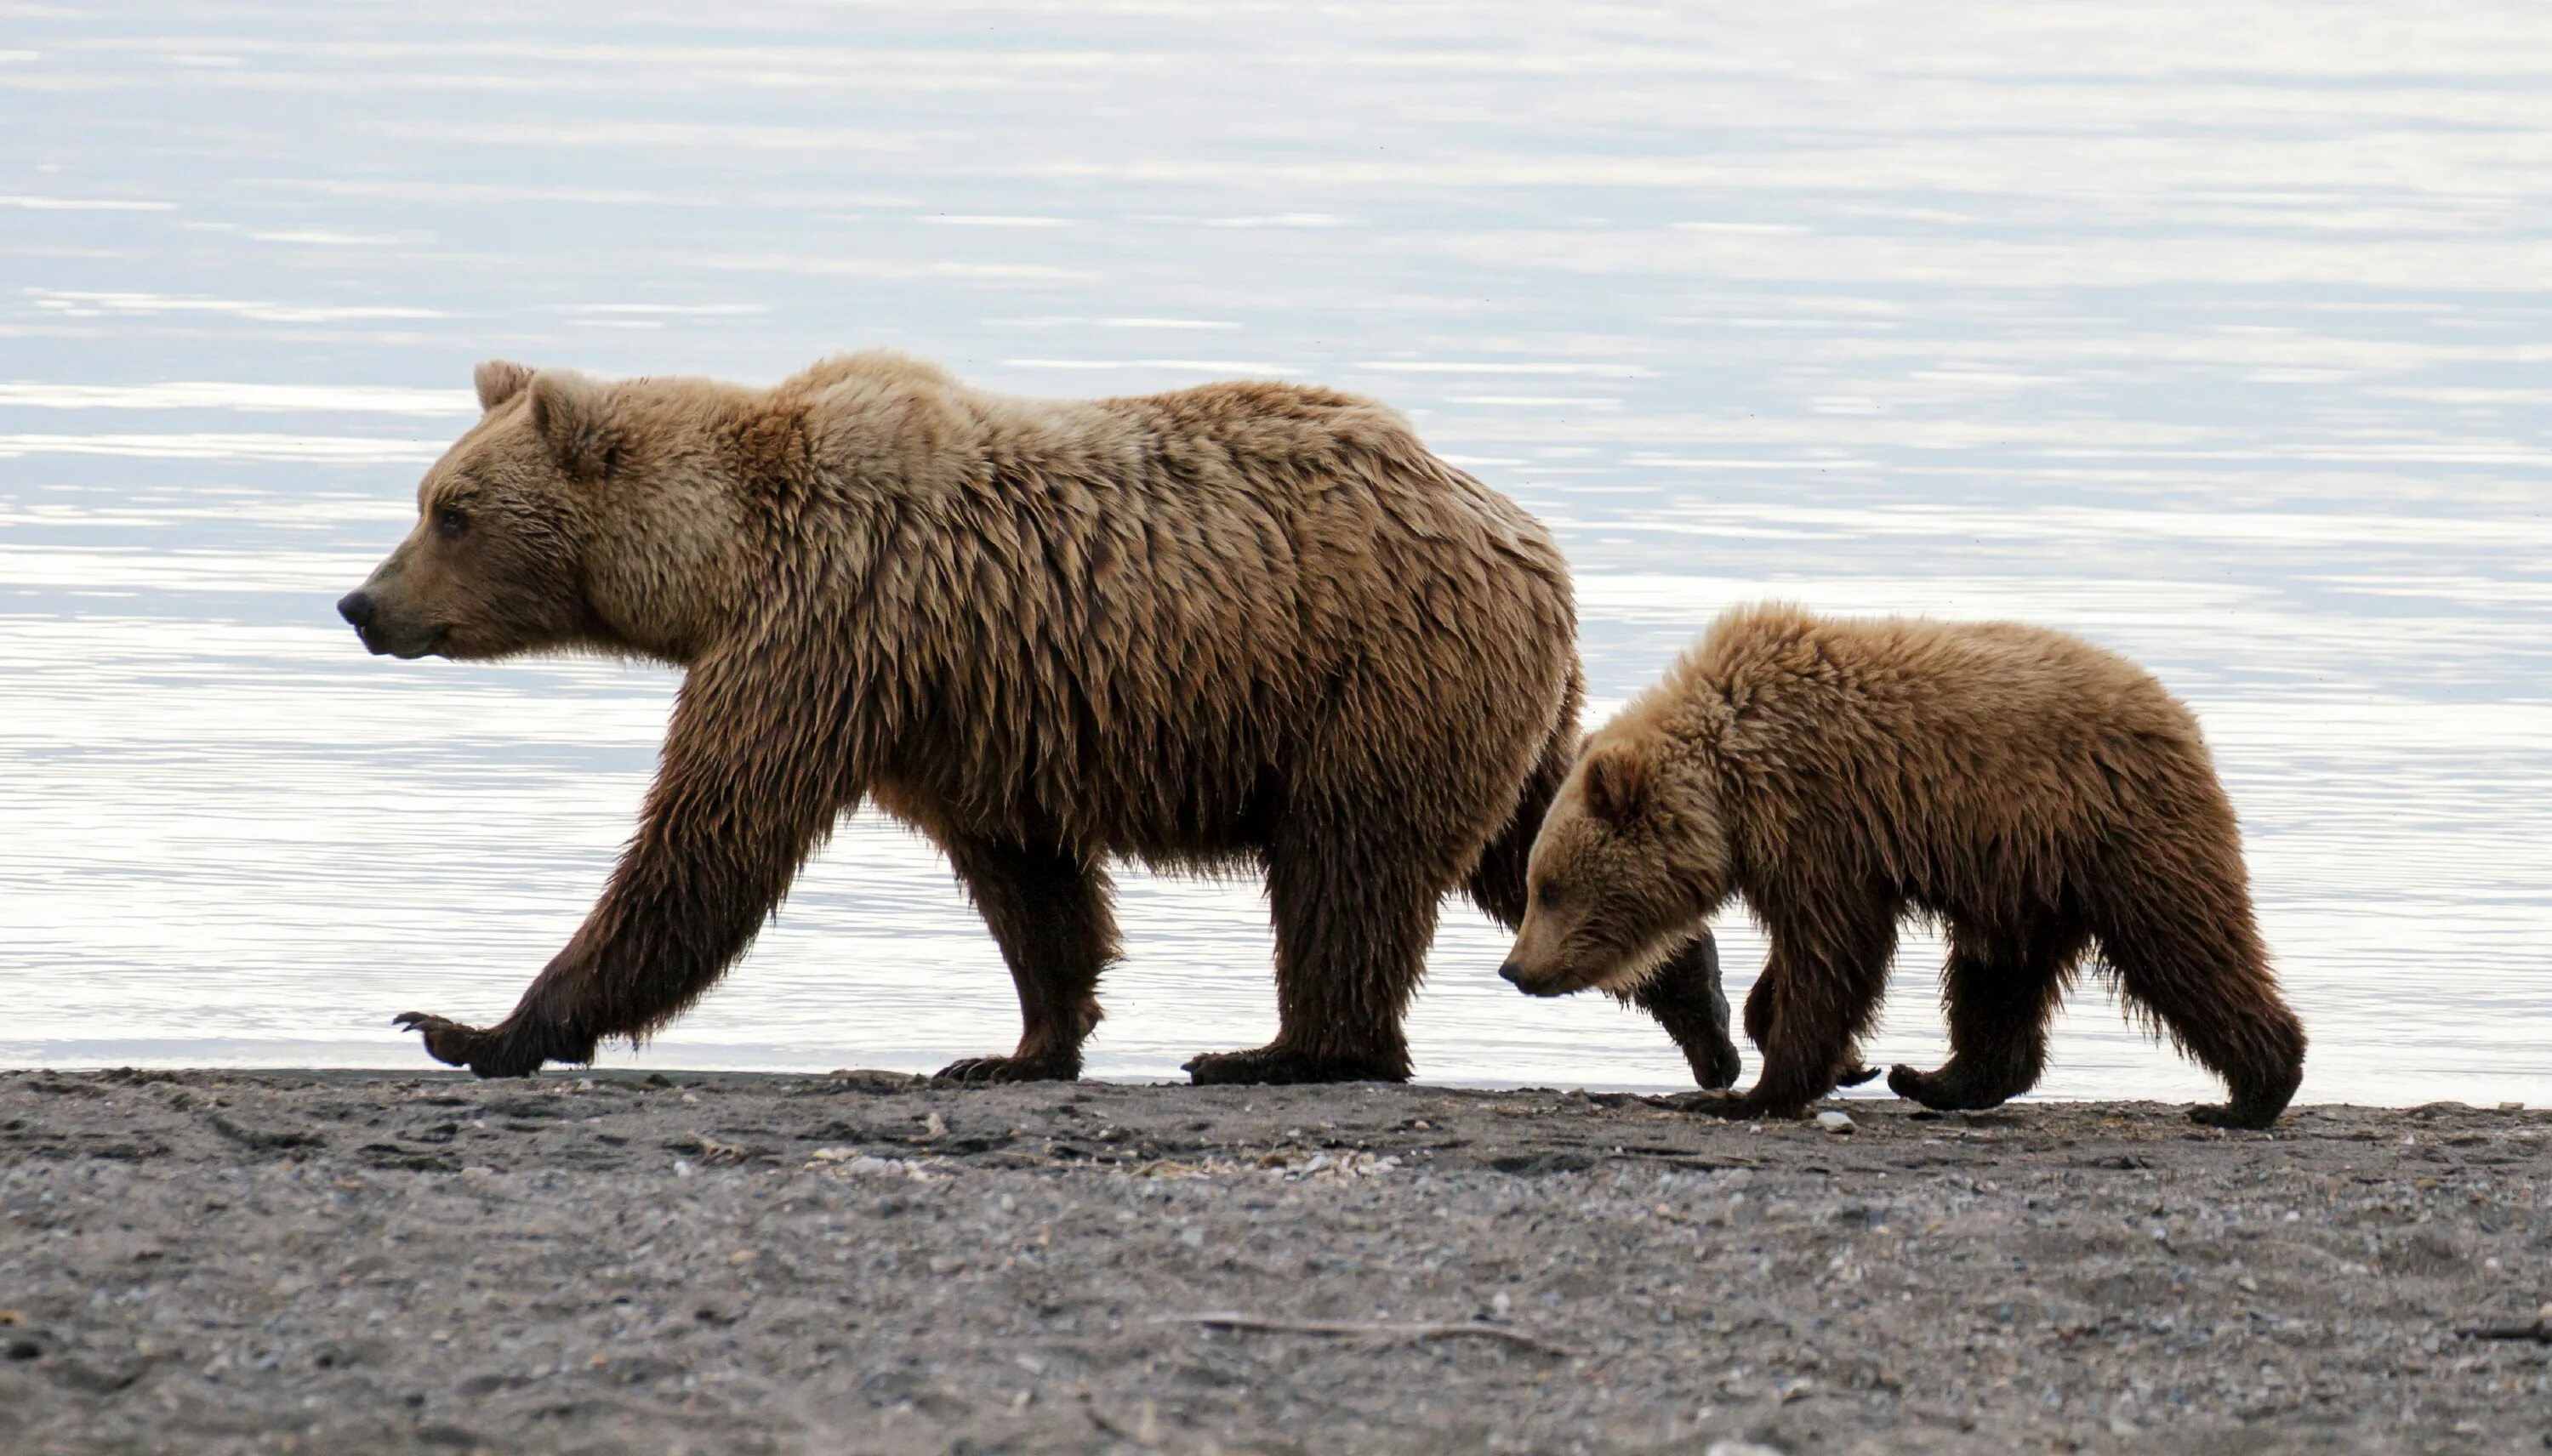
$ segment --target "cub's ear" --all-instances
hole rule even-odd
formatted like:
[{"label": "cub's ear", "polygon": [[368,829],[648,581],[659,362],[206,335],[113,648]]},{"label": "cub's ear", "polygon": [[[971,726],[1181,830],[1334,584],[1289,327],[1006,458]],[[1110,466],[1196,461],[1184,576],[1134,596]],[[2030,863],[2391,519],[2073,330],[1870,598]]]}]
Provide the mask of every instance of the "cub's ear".
[{"label": "cub's ear", "polygon": [[1624,748],[1601,749],[1587,760],[1584,771],[1584,791],[1589,810],[1598,817],[1617,825],[1626,825],[1640,818],[1648,806],[1650,773],[1646,759]]},{"label": "cub's ear", "polygon": [[482,412],[490,411],[519,393],[535,374],[531,367],[509,361],[491,360],[478,364],[474,370],[474,381]]},{"label": "cub's ear", "polygon": [[610,417],[610,400],[607,387],[571,370],[545,369],[532,375],[529,386],[532,424],[563,468],[574,476],[597,479],[609,474],[619,453],[618,433]]}]

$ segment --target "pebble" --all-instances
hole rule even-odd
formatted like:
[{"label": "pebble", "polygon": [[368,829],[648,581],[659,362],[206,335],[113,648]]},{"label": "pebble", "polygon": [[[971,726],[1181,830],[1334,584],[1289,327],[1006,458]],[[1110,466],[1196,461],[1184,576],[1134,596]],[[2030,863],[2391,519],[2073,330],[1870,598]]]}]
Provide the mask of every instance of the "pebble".
[{"label": "pebble", "polygon": [[1831,1109],[1816,1113],[1815,1122],[1820,1128],[1830,1133],[1847,1134],[1855,1132],[1857,1123],[1846,1113]]},{"label": "pebble", "polygon": [[1788,1456],[1778,1448],[1751,1441],[1722,1439],[1711,1443],[1706,1449],[1704,1456]]}]

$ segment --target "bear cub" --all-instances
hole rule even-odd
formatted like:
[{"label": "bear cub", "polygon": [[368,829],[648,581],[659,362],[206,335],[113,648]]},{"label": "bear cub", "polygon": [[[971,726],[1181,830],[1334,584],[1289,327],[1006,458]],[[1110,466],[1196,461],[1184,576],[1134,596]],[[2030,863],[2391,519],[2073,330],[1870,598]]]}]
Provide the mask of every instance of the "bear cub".
[{"label": "bear cub", "polygon": [[2256,1129],[2273,1123],[2298,1086],[2306,1038],[2280,992],[2255,922],[2235,817],[2191,712],[2134,664],[2064,634],[2013,624],[1833,619],[1766,605],[1730,612],[1651,689],[1588,739],[1530,854],[1528,911],[1503,975],[1533,995],[1633,987],[1733,895],[1741,897],[1769,933],[1770,956],[1744,1008],[1744,1027],[1764,1053],[1757,1085],[1705,1105],[1727,1116],[1796,1116],[1853,1071],[1879,1004],[1902,914],[1936,915],[1949,932],[1943,990],[1953,1054],[1934,1072],[1895,1067],[1889,1087],[1933,1109],[1989,1108],[2034,1087],[2045,1065],[2047,1022],[2092,949],[2132,1013],[2225,1081],[2228,1103],[2191,1109],[2199,1122]]}]

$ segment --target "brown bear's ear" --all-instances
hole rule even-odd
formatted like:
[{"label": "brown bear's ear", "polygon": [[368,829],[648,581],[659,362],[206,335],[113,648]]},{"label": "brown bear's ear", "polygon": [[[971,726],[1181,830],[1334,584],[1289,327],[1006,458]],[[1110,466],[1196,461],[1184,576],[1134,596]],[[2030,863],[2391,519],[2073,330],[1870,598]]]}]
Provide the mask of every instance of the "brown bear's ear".
[{"label": "brown bear's ear", "polygon": [[520,392],[533,376],[534,372],[530,367],[510,361],[492,360],[478,364],[474,371],[474,381],[478,397],[483,412],[491,411]]},{"label": "brown bear's ear", "polygon": [[1584,789],[1589,810],[1598,817],[1617,825],[1626,825],[1640,817],[1646,808],[1648,788],[1648,772],[1646,760],[1629,751],[1617,748],[1599,751],[1586,762]]},{"label": "brown bear's ear", "polygon": [[575,476],[597,479],[609,473],[617,453],[617,438],[609,420],[608,397],[605,387],[574,371],[552,369],[534,373],[529,386],[532,424],[563,468]]}]

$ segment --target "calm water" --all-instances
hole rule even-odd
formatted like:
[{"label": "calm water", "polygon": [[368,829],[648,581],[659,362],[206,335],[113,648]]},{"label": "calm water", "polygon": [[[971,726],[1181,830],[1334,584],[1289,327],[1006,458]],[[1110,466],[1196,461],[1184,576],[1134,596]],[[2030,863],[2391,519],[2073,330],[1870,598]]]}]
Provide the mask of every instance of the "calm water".
[{"label": "calm water", "polygon": [[[1320,379],[1395,400],[1437,448],[1551,521],[1575,561],[1597,696],[1634,692],[1724,603],[1771,593],[1838,610],[2020,616],[2073,629],[2144,659],[2202,712],[2245,822],[2266,925],[2314,1039],[2306,1099],[2552,1098],[2552,13],[2533,5],[1966,6],[1955,25],[1883,4],[1784,7],[1256,9],[1212,4],[810,6],[438,6],[414,23],[382,7],[0,7],[0,1063],[419,1063],[391,1012],[495,1016],[579,921],[632,820],[670,702],[670,674],[589,664],[402,664],[366,658],[329,607],[406,528],[417,473],[473,417],[467,370],[480,357],[769,381],[836,348],[893,344],[1021,393],[1122,393],[1243,373]],[[863,817],[833,845],[733,979],[643,1058],[654,1065],[910,1068],[1007,1047],[1017,1026],[1006,973],[934,856],[892,824]],[[1143,1077],[1273,1031],[1267,937],[1255,887],[1131,877],[1096,1071]],[[1664,1086],[1683,1077],[1661,1034],[1604,1002],[1528,1003],[1493,978],[1503,937],[1465,911],[1449,916],[1412,1031],[1432,1079]],[[2196,1095],[2207,1083],[2091,995],[2068,1013],[2048,1093]],[[1937,1059],[1936,941],[1908,940],[1877,1058]],[[1754,976],[1760,938],[1729,918],[1732,990]]]}]

